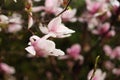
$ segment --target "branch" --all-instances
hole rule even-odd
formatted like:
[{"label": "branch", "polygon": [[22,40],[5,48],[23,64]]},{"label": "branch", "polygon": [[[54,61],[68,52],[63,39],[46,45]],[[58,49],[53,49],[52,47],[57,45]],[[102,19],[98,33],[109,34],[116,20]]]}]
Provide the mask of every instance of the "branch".
[{"label": "branch", "polygon": [[59,13],[56,17],[60,16],[61,14],[65,12],[68,8],[68,7],[70,4],[72,0],[69,0],[66,6],[63,11]]},{"label": "branch", "polygon": [[91,80],[92,80],[95,74],[97,66],[98,61],[100,57],[101,56],[97,56],[95,61],[94,70],[90,79]]}]

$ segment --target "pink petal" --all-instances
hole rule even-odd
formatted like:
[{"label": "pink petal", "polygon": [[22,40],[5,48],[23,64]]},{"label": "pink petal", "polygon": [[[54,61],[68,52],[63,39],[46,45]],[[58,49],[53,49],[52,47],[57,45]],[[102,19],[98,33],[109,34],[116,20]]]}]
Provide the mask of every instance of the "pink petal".
[{"label": "pink petal", "polygon": [[112,54],[112,50],[110,46],[106,45],[103,47],[103,51],[104,50],[106,55],[110,56]]},{"label": "pink petal", "polygon": [[56,31],[58,27],[61,23],[61,18],[59,17],[61,16],[57,17],[50,21],[50,23],[48,25],[48,29],[51,31]]}]

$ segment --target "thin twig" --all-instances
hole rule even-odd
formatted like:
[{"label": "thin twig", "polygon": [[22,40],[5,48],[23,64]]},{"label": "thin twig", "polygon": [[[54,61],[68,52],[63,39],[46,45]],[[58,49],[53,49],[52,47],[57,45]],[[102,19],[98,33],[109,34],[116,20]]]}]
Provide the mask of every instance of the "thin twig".
[{"label": "thin twig", "polygon": [[61,14],[65,12],[68,8],[68,7],[70,4],[72,0],[69,0],[66,6],[63,11],[59,13],[56,17],[60,16]]},{"label": "thin twig", "polygon": [[94,70],[90,79],[91,80],[92,80],[95,74],[97,66],[98,61],[100,57],[101,56],[97,56],[95,61]]}]

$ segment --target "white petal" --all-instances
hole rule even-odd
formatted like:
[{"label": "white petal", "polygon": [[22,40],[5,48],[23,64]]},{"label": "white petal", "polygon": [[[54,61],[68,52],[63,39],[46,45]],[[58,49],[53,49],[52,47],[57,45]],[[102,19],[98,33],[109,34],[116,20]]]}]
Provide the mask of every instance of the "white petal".
[{"label": "white petal", "polygon": [[59,32],[65,34],[74,33],[75,31],[66,27],[62,24],[61,24],[57,32]]},{"label": "white petal", "polygon": [[58,38],[63,38],[70,37],[72,35],[70,34],[63,34],[65,35],[61,34],[63,35],[57,35]]},{"label": "white petal", "polygon": [[48,28],[44,26],[40,23],[39,25],[39,29],[40,29],[42,33],[47,34],[48,34]]},{"label": "white petal", "polygon": [[32,13],[30,13],[28,23],[28,29],[32,27],[33,23]]},{"label": "white petal", "polygon": [[48,34],[42,37],[42,39],[49,39],[47,38],[51,37],[55,38],[57,36],[53,33],[48,33]]},{"label": "white petal", "polygon": [[58,56],[62,56],[66,54],[61,50],[59,49],[56,49],[49,55]]},{"label": "white petal", "polygon": [[70,57],[67,55],[63,55],[65,56],[59,56],[58,59],[62,60],[67,59]]},{"label": "white petal", "polygon": [[54,42],[50,40],[46,40],[41,38],[42,39],[35,41],[37,42],[34,46],[34,50],[35,48],[36,52],[38,55],[42,53],[42,54],[47,55],[49,55],[49,53],[54,51],[55,47],[55,43]]},{"label": "white petal", "polygon": [[30,53],[30,54],[35,55],[36,55],[36,53],[33,47],[31,46],[28,47],[24,49]]}]

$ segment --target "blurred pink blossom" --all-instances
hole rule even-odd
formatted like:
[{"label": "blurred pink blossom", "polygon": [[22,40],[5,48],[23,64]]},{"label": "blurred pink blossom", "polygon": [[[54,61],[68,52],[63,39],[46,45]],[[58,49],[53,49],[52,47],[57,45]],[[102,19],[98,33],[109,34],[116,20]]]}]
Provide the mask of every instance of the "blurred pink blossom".
[{"label": "blurred pink blossom", "polygon": [[21,26],[22,22],[21,15],[16,13],[13,14],[13,15],[9,17],[8,32],[13,33],[20,31],[22,28],[22,24]]},{"label": "blurred pink blossom", "polygon": [[106,55],[110,57],[112,59],[120,59],[120,46],[115,47],[117,48],[112,49],[109,45],[105,45],[103,48],[104,51]]},{"label": "blurred pink blossom", "polygon": [[[77,21],[77,17],[76,19],[75,15],[77,11],[75,8],[73,9],[69,9],[62,13],[61,16],[62,20],[64,21],[68,21],[73,22]],[[64,10],[61,8],[60,7],[56,13],[56,15],[57,15]]]},{"label": "blurred pink blossom", "polygon": [[[101,69],[96,69],[96,71],[94,77],[93,76],[92,80],[105,80],[106,74],[106,72],[102,72]],[[93,73],[93,70],[91,70],[88,74],[88,80],[90,80],[91,77]]]},{"label": "blurred pink blossom", "polygon": [[96,13],[102,5],[102,2],[99,0],[93,0],[95,1],[91,0],[86,0],[87,10],[91,12],[92,13]]},{"label": "blurred pink blossom", "polygon": [[59,17],[61,16],[57,17],[53,19],[49,22],[48,27],[43,27],[45,26],[40,25],[40,27],[39,27],[42,32],[42,33],[47,34],[52,34],[56,37],[58,38],[62,38],[71,36],[71,33],[74,33],[75,31],[68,28],[63,24],[62,23],[61,17]]},{"label": "blurred pink blossom", "polygon": [[43,57],[47,57],[48,55],[55,56],[60,56],[64,55],[64,52],[59,49],[56,49],[55,47],[55,43],[53,41],[49,40],[46,39],[50,36],[47,36],[47,35],[41,38],[35,35],[31,36],[30,39],[29,46],[26,48],[24,49],[27,51],[31,54],[35,56],[36,55]]},{"label": "blurred pink blossom", "polygon": [[117,0],[110,0],[110,2],[113,8],[113,11],[116,11],[120,5],[120,2]]},{"label": "blurred pink blossom", "polygon": [[84,59],[85,58],[81,55],[80,54],[81,50],[81,46],[79,44],[75,44],[73,45],[69,48],[66,50],[67,55],[59,57],[59,59],[64,59],[73,58],[75,60],[80,60],[82,64]]},{"label": "blurred pink blossom", "polygon": [[115,66],[111,61],[106,61],[105,60],[104,65],[107,70],[112,70]]},{"label": "blurred pink blossom", "polygon": [[15,69],[14,68],[10,66],[5,63],[0,63],[0,72],[2,72],[8,74],[14,74],[15,73]]},{"label": "blurred pink blossom", "polygon": [[112,73],[118,76],[120,76],[120,68],[114,68],[112,71]]},{"label": "blurred pink blossom", "polygon": [[115,31],[113,29],[109,31],[110,25],[110,23],[109,23],[105,22],[107,23],[101,24],[98,26],[97,27],[97,28],[92,31],[93,34],[100,35],[105,35],[106,33],[106,37],[110,37],[115,36]]},{"label": "blurred pink blossom", "polygon": [[32,7],[32,11],[34,12],[38,12],[42,10],[44,10],[48,13],[54,13],[58,10],[60,5],[63,1],[64,0],[45,0],[44,6],[42,6]]},{"label": "blurred pink blossom", "polygon": [[110,4],[110,2],[106,0],[86,0],[87,8],[88,11],[92,14],[93,14],[94,17],[97,17],[101,19],[101,21],[103,21],[111,17]]}]

